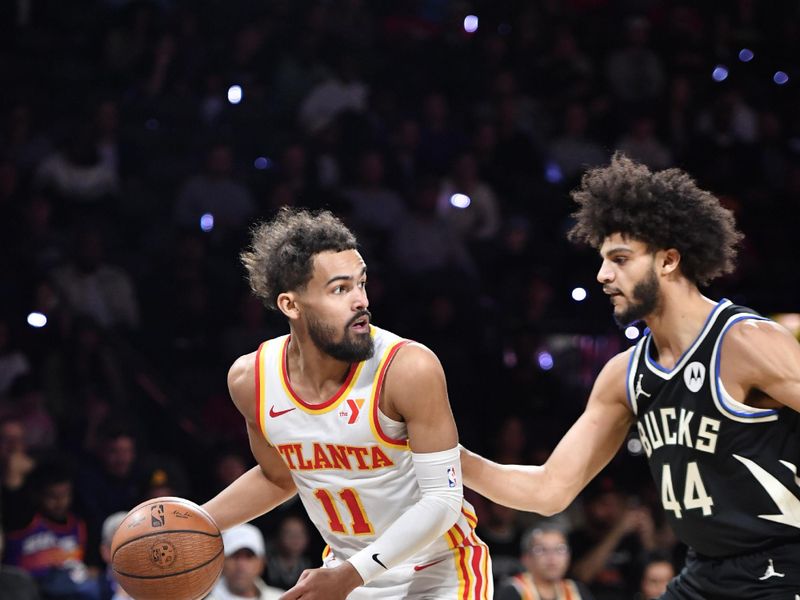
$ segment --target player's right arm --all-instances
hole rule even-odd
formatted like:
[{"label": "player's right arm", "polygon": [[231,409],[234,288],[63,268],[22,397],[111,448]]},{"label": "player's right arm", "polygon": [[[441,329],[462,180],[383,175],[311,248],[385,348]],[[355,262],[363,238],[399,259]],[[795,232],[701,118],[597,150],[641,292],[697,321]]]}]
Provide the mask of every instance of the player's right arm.
[{"label": "player's right arm", "polygon": [[539,466],[517,465],[501,465],[464,449],[461,458],[465,485],[496,503],[516,509],[551,515],[563,511],[587,484],[613,457],[625,439],[634,418],[626,397],[626,374],[630,355],[629,351],[615,356],[605,366],[597,378],[584,412],[562,439],[544,465]]},{"label": "player's right arm", "polygon": [[203,506],[214,519],[220,530],[226,530],[238,524],[252,520],[291,498],[297,491],[289,470],[276,450],[267,441],[261,431],[256,418],[257,392],[255,388],[255,352],[241,357],[234,362],[228,374],[228,385],[231,397],[234,403],[245,418],[251,451],[259,464],[241,476]]}]

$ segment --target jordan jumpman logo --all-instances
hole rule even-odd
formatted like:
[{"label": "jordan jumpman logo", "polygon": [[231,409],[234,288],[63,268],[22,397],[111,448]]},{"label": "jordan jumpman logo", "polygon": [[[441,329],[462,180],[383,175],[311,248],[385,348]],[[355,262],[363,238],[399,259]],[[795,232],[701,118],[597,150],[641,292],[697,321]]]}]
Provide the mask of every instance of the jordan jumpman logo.
[{"label": "jordan jumpman logo", "polygon": [[758,579],[763,581],[772,577],[783,577],[786,575],[775,571],[773,564],[773,559],[768,559],[769,563],[764,575]]},{"label": "jordan jumpman logo", "polygon": [[651,394],[644,391],[641,384],[642,380],[643,374],[639,374],[639,378],[636,385],[635,394],[636,401],[640,395],[644,395],[646,397],[651,397]]}]

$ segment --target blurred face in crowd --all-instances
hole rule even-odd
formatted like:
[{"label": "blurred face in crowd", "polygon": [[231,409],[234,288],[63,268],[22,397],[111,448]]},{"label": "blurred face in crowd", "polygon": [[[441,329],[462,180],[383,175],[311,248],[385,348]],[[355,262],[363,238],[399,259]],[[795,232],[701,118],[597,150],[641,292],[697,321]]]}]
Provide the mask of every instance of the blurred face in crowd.
[{"label": "blurred face in crowd", "polygon": [[522,561],[527,570],[532,574],[535,580],[544,582],[553,583],[562,580],[569,566],[570,558],[570,553],[566,538],[560,531],[541,531],[532,536],[528,552],[522,557]]},{"label": "blurred face in crowd", "polygon": [[257,590],[254,582],[262,574],[264,567],[264,559],[254,553],[251,549],[243,548],[233,554],[225,559],[223,567],[223,574],[228,590],[234,594],[241,596],[252,596]]},{"label": "blurred face in crowd", "polygon": [[675,573],[672,564],[666,561],[656,561],[647,565],[643,574],[641,582],[641,593],[643,598],[648,600],[657,598],[666,592],[668,582],[674,577]]},{"label": "blurred face in crowd", "polygon": [[309,540],[307,527],[300,519],[291,517],[285,520],[281,526],[279,534],[279,545],[283,555],[295,557],[302,555],[306,550]]},{"label": "blurred face in crowd", "polygon": [[586,506],[588,520],[593,525],[604,529],[612,526],[620,520],[624,510],[624,500],[621,494],[611,491],[600,494],[589,501]]},{"label": "blurred face in crowd", "polygon": [[24,452],[25,448],[23,427],[19,421],[10,420],[0,424],[0,465],[2,465],[13,455],[17,453]]},{"label": "blurred face in crowd", "polygon": [[68,481],[47,485],[41,493],[40,502],[41,512],[47,517],[53,520],[62,522],[66,520],[72,501],[72,484]]},{"label": "blurred face in crowd", "polygon": [[129,474],[133,465],[136,456],[135,441],[129,436],[123,435],[107,441],[102,458],[106,467],[107,472],[113,476],[119,478],[124,478]]}]

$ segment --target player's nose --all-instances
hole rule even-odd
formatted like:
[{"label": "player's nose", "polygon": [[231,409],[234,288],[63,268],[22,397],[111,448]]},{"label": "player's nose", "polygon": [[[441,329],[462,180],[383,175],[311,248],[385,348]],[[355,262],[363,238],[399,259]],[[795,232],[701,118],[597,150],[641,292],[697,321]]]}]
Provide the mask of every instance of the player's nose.
[{"label": "player's nose", "polygon": [[612,270],[608,261],[603,261],[597,273],[596,278],[598,282],[602,284],[606,284],[612,282],[614,278],[613,268]]}]

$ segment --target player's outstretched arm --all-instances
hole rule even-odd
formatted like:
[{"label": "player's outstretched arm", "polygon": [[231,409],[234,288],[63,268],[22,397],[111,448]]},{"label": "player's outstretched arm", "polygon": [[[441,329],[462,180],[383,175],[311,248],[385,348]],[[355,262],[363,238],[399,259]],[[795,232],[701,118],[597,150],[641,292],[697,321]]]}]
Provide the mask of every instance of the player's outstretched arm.
[{"label": "player's outstretched arm", "polygon": [[234,403],[245,418],[250,446],[258,465],[240,477],[203,506],[215,520],[221,531],[257,517],[292,497],[297,492],[290,473],[277,451],[269,445],[261,432],[255,416],[256,395],[254,369],[255,365],[255,353],[239,357],[230,370],[228,376],[229,390]]},{"label": "player's outstretched arm", "polygon": [[447,531],[458,519],[463,501],[457,431],[448,400],[444,373],[436,356],[428,349],[416,344],[410,344],[399,350],[387,372],[381,406],[386,414],[406,421],[414,468],[421,493],[420,499],[373,542],[350,558],[345,564],[334,569],[317,569],[305,572],[296,586],[283,595],[280,600],[339,600],[363,582],[368,582],[427,546]]},{"label": "player's outstretched arm", "polygon": [[630,355],[629,351],[618,355],[607,363],[596,380],[585,411],[565,435],[544,465],[538,466],[516,465],[501,465],[465,449],[461,452],[465,485],[496,503],[516,509],[551,515],[563,511],[585,486],[613,457],[624,440],[633,421],[633,415],[627,400],[625,386],[627,367]]}]

